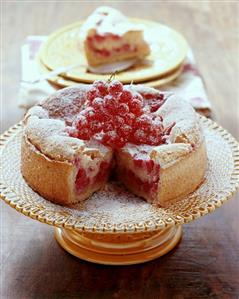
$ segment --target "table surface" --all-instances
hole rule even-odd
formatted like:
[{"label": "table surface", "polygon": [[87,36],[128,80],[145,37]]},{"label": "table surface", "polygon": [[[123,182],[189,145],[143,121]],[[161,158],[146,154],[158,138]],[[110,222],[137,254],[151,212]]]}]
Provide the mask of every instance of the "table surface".
[{"label": "table surface", "polygon": [[[182,241],[173,251],[161,258],[141,265],[116,267],[96,265],[75,258],[59,247],[53,237],[53,228],[23,216],[2,202],[0,203],[1,233],[1,298],[129,298],[234,298],[239,298],[239,258],[238,201],[235,197],[225,205],[211,214],[184,226],[184,233]],[[196,1],[186,2],[132,2],[112,2],[113,6],[132,16],[159,21],[173,27],[183,33],[193,48],[202,74],[204,78],[216,121],[238,138],[239,105],[238,100],[238,77],[239,73],[238,56],[239,46],[238,35],[239,5],[235,2],[200,2]],[[27,35],[46,35],[60,27],[84,18],[97,6],[97,2],[43,1],[2,1],[2,58],[1,69],[2,79],[1,132],[21,119],[25,111],[18,108],[17,103],[20,75],[20,47]]]}]

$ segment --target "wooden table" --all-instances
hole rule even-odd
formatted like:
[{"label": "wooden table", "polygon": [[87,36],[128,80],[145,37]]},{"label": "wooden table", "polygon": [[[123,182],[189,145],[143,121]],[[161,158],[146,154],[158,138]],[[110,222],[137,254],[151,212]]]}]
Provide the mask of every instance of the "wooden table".
[{"label": "wooden table", "polygon": [[[238,201],[235,197],[215,212],[185,226],[183,239],[176,249],[161,258],[145,264],[125,267],[101,266],[82,261],[70,255],[57,245],[53,237],[53,228],[27,218],[1,202],[1,298],[80,298],[84,299],[99,298],[176,298],[239,298],[239,259]],[[239,111],[238,94],[238,77],[239,73],[238,58],[238,4],[234,2],[176,2],[128,2],[114,3],[113,6],[134,17],[148,18],[167,24],[184,33],[193,48],[207,86],[209,97],[212,102],[216,120],[238,138],[238,115]],[[20,47],[27,35],[45,35],[62,26],[86,17],[97,4],[89,2],[45,1],[36,2],[32,1],[3,1],[2,6],[2,46],[3,50],[2,77],[2,101],[1,132],[21,119],[25,112],[17,107],[17,103],[20,75]]]}]

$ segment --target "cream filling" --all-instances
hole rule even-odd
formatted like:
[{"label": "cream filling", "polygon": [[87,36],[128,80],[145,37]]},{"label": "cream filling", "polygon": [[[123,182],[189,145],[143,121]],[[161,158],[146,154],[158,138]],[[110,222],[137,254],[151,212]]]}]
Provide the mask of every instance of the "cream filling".
[{"label": "cream filling", "polygon": [[110,163],[112,155],[110,154],[103,156],[93,157],[90,155],[84,154],[79,156],[79,160],[77,163],[77,167],[78,169],[82,168],[83,169],[86,171],[86,176],[90,179],[94,178],[98,173],[99,172],[101,163],[104,162]]}]

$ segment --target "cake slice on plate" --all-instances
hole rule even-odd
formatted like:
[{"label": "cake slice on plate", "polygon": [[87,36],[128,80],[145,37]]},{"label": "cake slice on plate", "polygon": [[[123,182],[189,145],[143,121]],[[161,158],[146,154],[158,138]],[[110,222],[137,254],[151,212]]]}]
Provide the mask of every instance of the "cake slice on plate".
[{"label": "cake slice on plate", "polygon": [[150,52],[149,46],[145,41],[143,35],[143,30],[142,26],[131,22],[125,16],[115,9],[108,7],[98,7],[88,18],[81,28],[81,35],[84,42],[84,47],[87,60],[89,65],[94,67],[132,59],[139,59],[147,56]]}]

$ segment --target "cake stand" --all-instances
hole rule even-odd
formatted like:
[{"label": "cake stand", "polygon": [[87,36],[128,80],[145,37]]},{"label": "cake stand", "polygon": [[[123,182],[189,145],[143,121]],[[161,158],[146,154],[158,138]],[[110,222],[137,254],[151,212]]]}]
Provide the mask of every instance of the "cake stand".
[{"label": "cake stand", "polygon": [[239,185],[239,147],[237,142],[229,133],[214,122],[204,117],[199,117],[205,136],[208,155],[208,167],[204,181],[196,191],[179,201],[170,204],[164,208],[154,206],[147,203],[141,199],[124,190],[115,183],[109,183],[104,190],[99,191],[83,203],[70,207],[65,207],[54,204],[46,200],[33,191],[26,183],[20,172],[20,147],[23,127],[21,122],[14,126],[2,135],[0,139],[0,196],[5,202],[18,211],[32,218],[55,227],[55,237],[59,244],[67,251],[73,255],[82,259],[100,264],[121,265],[142,263],[160,257],[173,249],[180,240],[182,235],[182,225],[209,213],[222,206],[236,191]]}]

